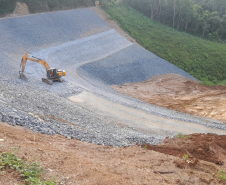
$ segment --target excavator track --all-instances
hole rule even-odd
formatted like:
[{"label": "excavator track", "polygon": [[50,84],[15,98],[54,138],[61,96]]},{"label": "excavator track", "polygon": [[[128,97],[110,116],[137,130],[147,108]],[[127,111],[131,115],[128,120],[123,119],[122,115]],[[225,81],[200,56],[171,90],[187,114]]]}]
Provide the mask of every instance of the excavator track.
[{"label": "excavator track", "polygon": [[63,81],[64,83],[64,79],[60,78],[57,80],[62,83]]},{"label": "excavator track", "polygon": [[42,81],[50,85],[54,84],[53,83],[53,81],[46,78],[42,78]]},{"label": "excavator track", "polygon": [[64,82],[64,79],[60,78],[52,78],[54,79],[50,79],[54,82],[62,82],[60,83]]}]

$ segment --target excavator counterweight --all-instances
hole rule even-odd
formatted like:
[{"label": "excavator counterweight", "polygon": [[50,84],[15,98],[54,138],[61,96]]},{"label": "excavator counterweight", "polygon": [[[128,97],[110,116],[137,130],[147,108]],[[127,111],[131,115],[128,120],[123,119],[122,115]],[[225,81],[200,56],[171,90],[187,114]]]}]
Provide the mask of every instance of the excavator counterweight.
[{"label": "excavator counterweight", "polygon": [[27,60],[37,63],[41,64],[45,67],[47,74],[47,78],[42,78],[42,81],[50,85],[52,85],[54,81],[64,82],[63,81],[61,78],[62,76],[66,76],[66,74],[65,70],[61,70],[54,68],[50,68],[48,64],[45,60],[40,59],[33,56],[31,57],[33,58],[29,58],[27,54],[25,54],[22,59],[21,62],[22,67],[22,71],[19,71],[20,77],[22,79],[27,79],[25,75],[24,74],[25,67],[27,62]]}]

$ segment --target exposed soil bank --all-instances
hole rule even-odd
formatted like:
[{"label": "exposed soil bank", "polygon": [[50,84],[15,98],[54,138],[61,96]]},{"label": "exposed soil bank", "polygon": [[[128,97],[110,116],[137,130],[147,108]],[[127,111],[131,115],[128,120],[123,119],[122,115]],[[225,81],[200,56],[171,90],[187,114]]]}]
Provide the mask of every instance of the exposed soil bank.
[{"label": "exposed soil bank", "polygon": [[208,134],[192,134],[188,136],[185,136],[181,135],[181,138],[179,138],[165,139],[162,144],[155,146],[147,144],[148,145],[142,145],[142,147],[169,155],[177,156],[182,157],[185,155],[188,155],[188,158],[194,158],[211,162],[221,165],[225,162],[226,158],[225,149],[226,151],[226,136],[224,135]]},{"label": "exposed soil bank", "polygon": [[208,86],[202,85],[198,82],[177,74],[168,74],[156,76],[146,81],[137,83],[129,83],[122,85],[112,87],[119,92],[141,100],[148,103],[174,110],[202,117],[209,118],[217,120],[224,122],[226,121],[226,86]]},{"label": "exposed soil bank", "polygon": [[[218,170],[226,170],[225,164],[219,165],[201,160],[196,159],[189,154],[188,160],[183,157],[176,157],[168,154],[178,155],[182,154],[186,154],[185,150],[190,151],[194,142],[198,142],[197,146],[206,140],[210,143],[209,139],[215,138],[215,142],[211,144],[211,148],[217,142],[218,135],[193,135],[189,138],[182,138],[166,139],[163,144],[158,146],[166,149],[160,153],[152,150],[158,151],[157,146],[148,145],[149,150],[136,146],[124,148],[105,147],[103,146],[82,142],[75,140],[69,140],[62,136],[57,135],[53,136],[45,135],[36,133],[21,127],[14,127],[4,123],[0,123],[0,153],[12,151],[17,148],[19,157],[27,161],[35,161],[41,162],[44,168],[44,172],[42,178],[49,180],[56,176],[57,183],[66,185],[73,184],[86,185],[108,184],[135,185],[139,184],[143,185],[156,184],[184,184],[188,185],[193,184],[223,184],[217,177]],[[5,174],[0,174],[0,184],[12,185],[21,183],[20,177],[11,170]],[[214,150],[216,158],[225,162],[225,150],[222,146],[221,150]],[[174,148],[183,145],[184,152],[180,152]],[[161,174],[158,172],[168,172],[170,171],[174,173]],[[167,153],[167,149],[172,151]],[[222,156],[219,157],[217,153]],[[226,136],[220,136],[225,138]]]}]

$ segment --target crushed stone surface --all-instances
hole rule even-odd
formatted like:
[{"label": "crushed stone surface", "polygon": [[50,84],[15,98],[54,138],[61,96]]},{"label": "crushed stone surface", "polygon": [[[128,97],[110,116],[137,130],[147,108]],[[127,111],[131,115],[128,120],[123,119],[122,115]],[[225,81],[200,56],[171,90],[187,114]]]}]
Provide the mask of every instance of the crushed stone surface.
[{"label": "crushed stone surface", "polygon": [[160,141],[161,137],[158,138],[140,133],[129,128],[122,128],[114,124],[113,121],[107,120],[104,117],[98,116],[91,112],[80,107],[68,100],[55,95],[46,91],[41,91],[25,84],[23,84],[24,90],[21,85],[11,84],[5,82],[1,82],[1,90],[0,117],[1,121],[6,122],[12,125],[17,125],[25,127],[37,132],[53,135],[58,134],[63,135],[70,139],[72,138],[87,142],[104,145],[121,146],[127,146],[135,144],[136,142],[143,143],[151,143],[156,144]]}]

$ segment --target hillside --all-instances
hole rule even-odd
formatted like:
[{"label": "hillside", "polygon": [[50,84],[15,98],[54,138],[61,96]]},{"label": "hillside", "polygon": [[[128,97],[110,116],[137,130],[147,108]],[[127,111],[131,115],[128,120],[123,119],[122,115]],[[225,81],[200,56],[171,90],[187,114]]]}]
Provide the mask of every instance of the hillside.
[{"label": "hillside", "polygon": [[226,77],[225,68],[226,70],[226,45],[224,45],[209,41],[181,32],[174,30],[174,29],[154,21],[146,17],[137,11],[129,7],[120,6],[116,5],[112,5],[104,9],[108,14],[119,23],[122,28],[141,45],[145,48],[175,65],[184,70],[198,79],[202,81],[206,84],[222,84]]},{"label": "hillside", "polygon": [[188,33],[213,41],[221,43],[225,43],[226,37],[226,1],[222,0],[218,0],[212,1],[214,0],[194,0],[190,1],[186,0],[169,0],[165,1],[159,0],[150,0],[146,1],[134,0],[123,0],[124,6],[130,6],[142,13],[146,16],[163,24],[171,27],[178,30]]},{"label": "hillside", "polygon": [[[226,75],[225,71],[226,63],[226,45],[220,44],[202,39],[176,30],[152,20],[132,8],[114,5],[115,6],[107,6],[106,12],[121,25],[122,28],[141,45],[150,51],[184,70],[196,78],[204,82],[204,84],[210,85],[217,84],[225,84]],[[95,4],[90,0],[82,1],[74,0],[69,2],[56,0],[50,1],[29,1],[23,0],[19,2],[25,2],[30,13],[46,12],[51,11],[69,9],[83,7],[92,6]],[[0,16],[4,16],[14,12],[17,0],[11,0],[1,4],[3,5],[0,8]]]},{"label": "hillside", "polygon": [[[111,86],[134,82],[141,82],[160,75],[167,75],[171,73],[182,78],[196,81],[192,76],[181,69],[142,47],[133,40],[121,33],[105,19],[107,15],[102,16],[104,11],[97,8],[85,8],[28,15],[13,13],[12,17],[7,17],[0,19],[0,62],[1,66],[0,83],[0,184],[7,185],[23,184],[30,185],[62,185],[77,184],[81,185],[112,184],[130,185],[163,184],[224,184],[226,173],[226,156],[224,139],[226,134],[226,125],[221,121],[213,120],[191,115],[157,106],[116,92]],[[42,82],[42,77],[46,78],[46,69],[34,59],[40,59],[46,61],[51,68],[62,69],[66,71],[67,75],[62,77],[62,83],[55,82],[51,85]],[[23,74],[28,78],[23,80],[19,77],[21,58],[26,52],[30,58],[27,62]],[[155,87],[155,92],[162,89]],[[174,85],[178,86],[178,80]],[[168,83],[164,87],[169,88]],[[160,76],[160,81],[164,82]]]}]

